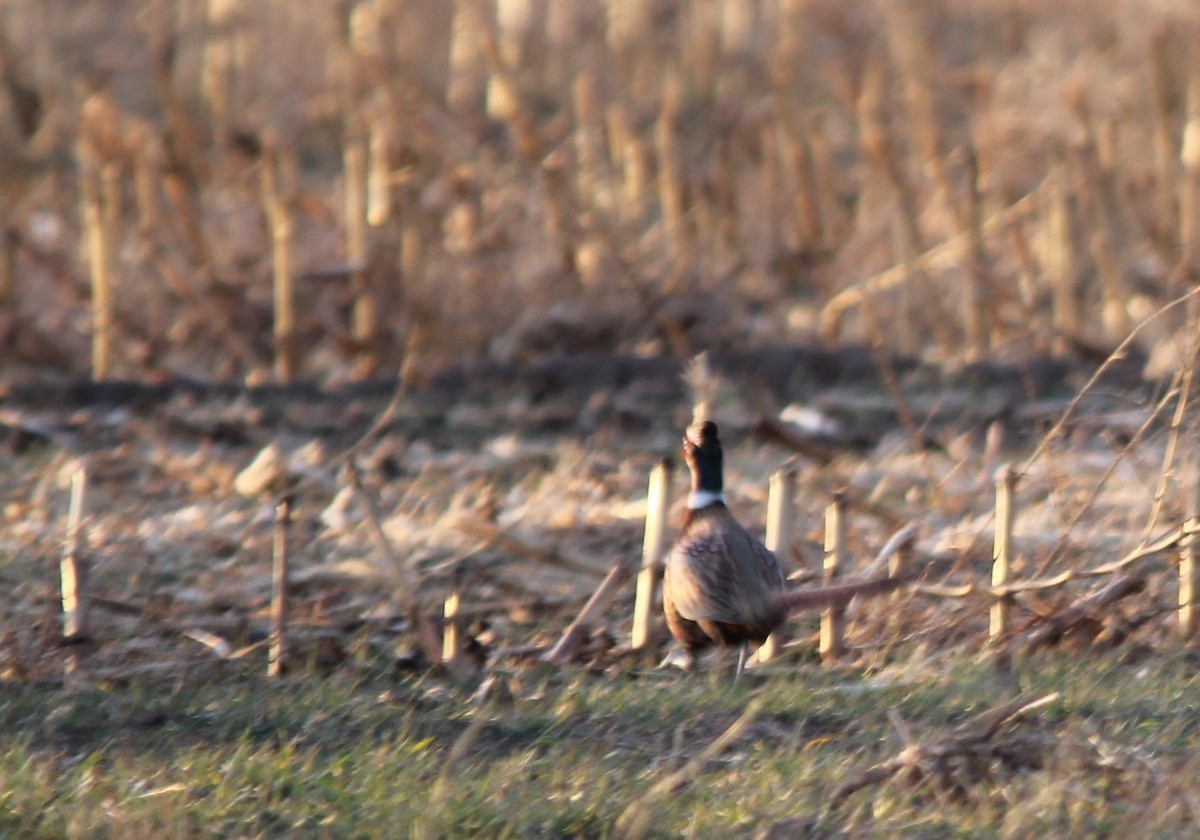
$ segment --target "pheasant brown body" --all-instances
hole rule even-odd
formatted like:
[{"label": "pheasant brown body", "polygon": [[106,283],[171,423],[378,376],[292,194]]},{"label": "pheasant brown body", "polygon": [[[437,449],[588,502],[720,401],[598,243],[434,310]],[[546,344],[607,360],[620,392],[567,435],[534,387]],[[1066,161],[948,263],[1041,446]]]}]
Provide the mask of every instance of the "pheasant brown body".
[{"label": "pheasant brown body", "polygon": [[787,616],[773,598],[784,590],[784,579],[780,565],[772,553],[736,521],[723,502],[689,511],[684,528],[667,561],[664,579],[664,605],[667,623],[672,634],[688,652],[694,652],[715,644],[732,646],[748,642],[761,644]]},{"label": "pheasant brown body", "polygon": [[895,578],[858,582],[804,591],[786,590],[782,569],[773,553],[736,521],[723,499],[723,458],[716,425],[706,420],[692,427],[684,437],[683,457],[692,475],[692,487],[687,518],[666,562],[663,585],[664,614],[671,633],[689,655],[713,645],[730,646],[762,643],[795,610],[821,608],[845,603],[858,595],[872,595],[897,589],[907,581]]}]

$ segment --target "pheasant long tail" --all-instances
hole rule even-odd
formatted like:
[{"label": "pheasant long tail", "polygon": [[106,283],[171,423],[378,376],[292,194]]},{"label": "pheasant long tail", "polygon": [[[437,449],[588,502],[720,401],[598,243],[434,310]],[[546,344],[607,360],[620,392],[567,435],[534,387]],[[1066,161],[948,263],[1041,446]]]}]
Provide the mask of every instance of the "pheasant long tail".
[{"label": "pheasant long tail", "polygon": [[775,595],[776,602],[784,611],[791,613],[824,608],[846,604],[857,596],[870,597],[894,591],[912,582],[909,577],[893,577],[828,586],[817,589],[785,591]]}]

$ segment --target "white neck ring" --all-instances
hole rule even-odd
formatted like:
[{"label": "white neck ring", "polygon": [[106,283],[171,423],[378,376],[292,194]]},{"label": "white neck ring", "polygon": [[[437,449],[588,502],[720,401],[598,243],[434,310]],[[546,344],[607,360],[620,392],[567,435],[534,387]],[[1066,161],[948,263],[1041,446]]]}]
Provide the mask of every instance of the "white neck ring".
[{"label": "white neck ring", "polygon": [[722,491],[700,490],[694,490],[689,493],[687,503],[688,509],[695,510],[710,506],[719,503],[725,503],[725,498]]}]

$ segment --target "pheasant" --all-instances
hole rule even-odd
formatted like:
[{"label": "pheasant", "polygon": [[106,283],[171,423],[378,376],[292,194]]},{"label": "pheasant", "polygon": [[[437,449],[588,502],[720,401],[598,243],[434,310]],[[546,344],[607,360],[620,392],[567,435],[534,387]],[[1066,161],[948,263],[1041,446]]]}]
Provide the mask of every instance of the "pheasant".
[{"label": "pheasant", "polygon": [[686,517],[680,534],[667,558],[663,584],[663,605],[668,628],[683,649],[690,665],[696,653],[714,645],[741,646],[737,674],[742,672],[750,643],[761,645],[772,632],[782,624],[790,612],[845,604],[856,596],[876,594],[899,588],[908,581],[898,577],[826,587],[814,590],[786,590],[782,568],[773,553],[739,524],[726,505],[723,492],[723,455],[715,422],[702,421],[689,428],[683,439],[682,457],[689,469],[692,481]]}]

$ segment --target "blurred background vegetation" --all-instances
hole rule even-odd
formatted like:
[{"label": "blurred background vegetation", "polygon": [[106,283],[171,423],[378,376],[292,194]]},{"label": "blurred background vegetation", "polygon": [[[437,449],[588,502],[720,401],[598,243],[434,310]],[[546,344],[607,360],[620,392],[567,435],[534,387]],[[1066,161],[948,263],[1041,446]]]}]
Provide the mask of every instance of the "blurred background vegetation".
[{"label": "blurred background vegetation", "polygon": [[[47,377],[347,380],[398,372],[415,381],[446,365],[586,353],[661,355],[811,341],[869,343],[937,363],[1046,352],[1101,359],[1142,319],[1192,286],[1200,237],[1200,57],[1195,48],[1199,10],[1185,2],[1028,3],[1021,0],[692,0],[495,0],[78,0],[52,3],[11,0],[0,5],[0,221],[0,342],[5,380]],[[1151,374],[1177,368],[1185,311],[1171,312],[1138,335]]]}]

